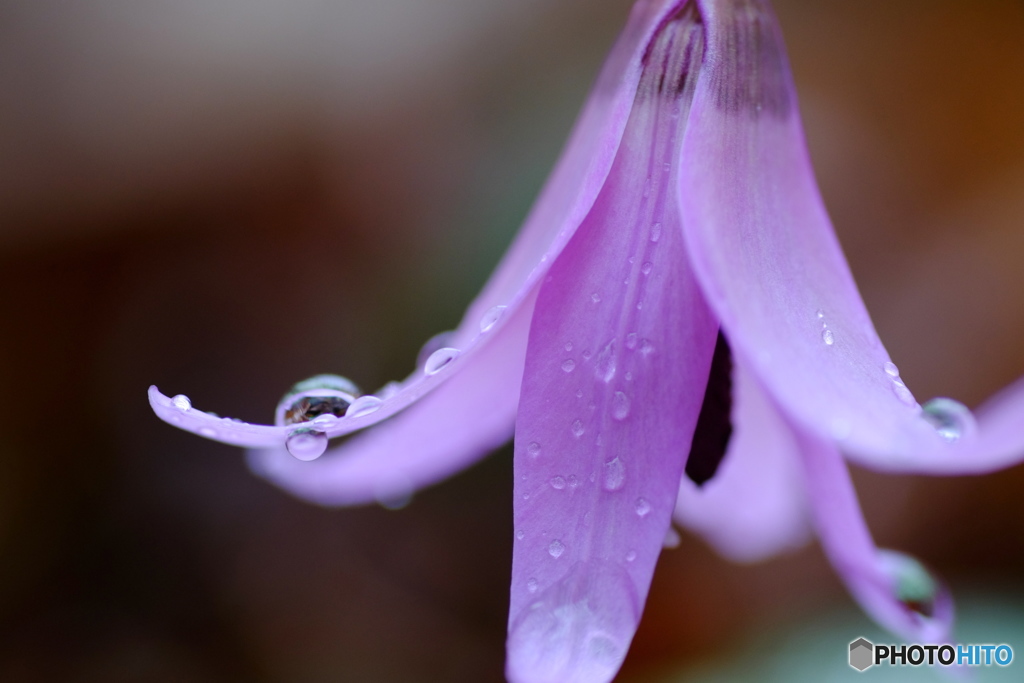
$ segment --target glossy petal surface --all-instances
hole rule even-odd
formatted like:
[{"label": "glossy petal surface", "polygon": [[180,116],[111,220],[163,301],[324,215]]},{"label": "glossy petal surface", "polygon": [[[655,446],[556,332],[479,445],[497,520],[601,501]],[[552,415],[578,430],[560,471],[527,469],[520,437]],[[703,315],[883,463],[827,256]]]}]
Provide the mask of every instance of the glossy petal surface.
[{"label": "glossy petal surface", "polygon": [[753,562],[802,545],[810,539],[810,523],[804,479],[796,441],[789,426],[749,372],[741,365],[736,365],[733,376],[734,396],[732,419],[734,430],[726,455],[713,478],[699,487],[686,477],[682,478],[674,516],[679,523],[701,535],[722,555],[735,561]]},{"label": "glossy petal surface", "polygon": [[[510,681],[602,682],[613,678],[633,637],[675,502],[680,475],[701,404],[717,330],[688,267],[672,193],[678,135],[686,104],[686,88],[675,87],[700,51],[701,30],[686,11],[658,38],[642,82],[618,157],[595,206],[550,271],[538,297],[530,338],[516,430],[514,506],[515,528],[507,668]],[[669,72],[659,90],[662,63]]]}]

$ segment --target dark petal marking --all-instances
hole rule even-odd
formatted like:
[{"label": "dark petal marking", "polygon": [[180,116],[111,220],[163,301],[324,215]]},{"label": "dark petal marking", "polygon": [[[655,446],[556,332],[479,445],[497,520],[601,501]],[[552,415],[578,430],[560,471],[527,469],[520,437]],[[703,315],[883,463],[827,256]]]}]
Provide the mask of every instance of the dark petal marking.
[{"label": "dark petal marking", "polygon": [[[656,86],[652,88],[642,83],[638,90],[638,100],[653,94],[673,98],[685,97],[688,103],[692,98],[704,49],[703,23],[695,1],[683,2],[675,12],[667,17],[656,33],[658,39],[652,41],[642,59],[644,67],[644,81],[649,79],[656,74]],[[660,68],[651,64],[652,60],[662,62]]]},{"label": "dark petal marking", "polygon": [[721,14],[718,31],[721,57],[714,63],[705,65],[711,72],[711,81],[717,107],[729,113],[746,113],[755,117],[764,114],[786,119],[792,108],[791,95],[784,47],[781,32],[766,0],[725,0],[716,11]]},{"label": "dark petal marking", "polygon": [[732,396],[732,364],[731,351],[724,335],[719,331],[713,357],[707,386],[685,470],[687,477],[699,486],[714,477],[725,455],[733,430],[731,420]]}]

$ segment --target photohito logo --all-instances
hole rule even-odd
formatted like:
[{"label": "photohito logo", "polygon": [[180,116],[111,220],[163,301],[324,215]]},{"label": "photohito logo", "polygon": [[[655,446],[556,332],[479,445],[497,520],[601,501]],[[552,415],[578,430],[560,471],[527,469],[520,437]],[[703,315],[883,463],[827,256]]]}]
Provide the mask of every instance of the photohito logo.
[{"label": "photohito logo", "polygon": [[914,644],[908,645],[874,644],[864,638],[859,638],[849,644],[849,665],[861,673],[874,665],[905,666],[937,665],[942,666],[1009,666],[1013,660],[1013,648],[1005,644],[960,644],[956,645],[944,644]]}]

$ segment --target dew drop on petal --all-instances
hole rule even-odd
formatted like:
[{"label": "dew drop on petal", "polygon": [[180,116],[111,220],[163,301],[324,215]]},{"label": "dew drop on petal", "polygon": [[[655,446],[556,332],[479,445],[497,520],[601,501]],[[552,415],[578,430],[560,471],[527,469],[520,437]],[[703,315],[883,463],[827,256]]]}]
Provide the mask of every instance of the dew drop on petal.
[{"label": "dew drop on petal", "polygon": [[637,515],[641,517],[645,517],[652,510],[650,503],[645,499],[641,497],[636,500],[635,505],[635,510]]},{"label": "dew drop on petal", "polygon": [[538,589],[538,581],[534,578],[530,578],[527,582],[527,590],[531,593],[535,593]]},{"label": "dew drop on petal", "polygon": [[299,429],[288,436],[286,443],[287,450],[295,458],[302,461],[311,461],[320,457],[326,450],[328,443],[328,438],[324,433],[310,429]]},{"label": "dew drop on petal", "polygon": [[650,242],[658,242],[661,236],[662,230],[662,223],[654,223],[651,228],[650,237]]},{"label": "dew drop on petal", "polygon": [[573,435],[578,438],[583,436],[585,430],[582,421],[579,419],[575,419],[571,426],[571,430]]},{"label": "dew drop on petal", "polygon": [[649,275],[653,268],[653,264],[650,262],[645,262],[641,268],[641,272],[645,275]]},{"label": "dew drop on petal", "polygon": [[565,549],[564,544],[560,541],[556,539],[551,542],[548,547],[548,551],[551,556],[556,559],[562,555]]},{"label": "dew drop on petal", "polygon": [[205,437],[213,439],[217,438],[217,432],[213,429],[209,427],[203,427],[198,430],[199,434]]},{"label": "dew drop on petal", "polygon": [[677,548],[681,543],[681,537],[674,527],[670,526],[663,541],[663,547],[669,549]]},{"label": "dew drop on petal", "polygon": [[382,406],[383,402],[379,397],[371,395],[367,395],[357,398],[348,408],[344,416],[351,418],[360,417],[375,412]]},{"label": "dew drop on petal", "polygon": [[525,536],[525,532],[522,530],[517,530],[515,534],[517,540],[523,540]]},{"label": "dew drop on petal", "polygon": [[898,368],[895,364],[890,361],[885,363],[883,367],[885,372],[889,377],[896,378],[900,376],[900,372]]},{"label": "dew drop on petal", "polygon": [[574,475],[569,475],[567,482],[570,489],[574,490],[579,487],[579,483],[578,478]]},{"label": "dew drop on petal", "polygon": [[541,453],[541,447],[539,443],[535,442],[531,442],[527,447],[527,451],[528,455],[532,458],[537,458]]},{"label": "dew drop on petal", "polygon": [[816,312],[816,316],[818,319],[822,319],[825,317],[825,313],[822,309],[818,309]]},{"label": "dew drop on petal", "polygon": [[190,399],[185,394],[178,394],[171,399],[173,406],[177,409],[183,412],[186,412],[190,410],[192,406]]},{"label": "dew drop on petal", "polygon": [[922,417],[933,426],[940,437],[947,442],[952,443],[974,432],[976,428],[975,418],[969,409],[963,404],[948,398],[934,398],[922,404]]},{"label": "dew drop on petal", "polygon": [[595,375],[600,379],[606,383],[610,382],[614,377],[616,372],[617,360],[615,350],[615,340],[611,339],[600,352],[595,365]]},{"label": "dew drop on petal", "polygon": [[588,350],[584,350],[586,351],[583,351],[582,356],[584,360],[588,360],[592,357],[592,353]]},{"label": "dew drop on petal", "polygon": [[565,351],[569,352],[573,350],[573,345],[571,342],[567,342],[564,347]]},{"label": "dew drop on petal", "polygon": [[450,347],[443,347],[433,352],[427,359],[424,364],[424,373],[429,376],[436,374],[460,355],[461,351],[458,349]]},{"label": "dew drop on petal", "polygon": [[561,490],[565,488],[566,482],[564,478],[560,476],[554,476],[550,481],[551,487],[557,490]]},{"label": "dew drop on petal", "polygon": [[612,399],[612,415],[615,420],[625,420],[628,416],[630,412],[630,400],[623,391],[616,391]]},{"label": "dew drop on petal", "polygon": [[912,407],[916,405],[916,401],[912,393],[900,379],[895,378],[892,385],[894,392],[899,400],[906,405]]},{"label": "dew drop on petal", "polygon": [[598,303],[602,300],[601,299],[600,295],[596,292],[591,295],[591,299],[594,303]]},{"label": "dew drop on petal", "polygon": [[480,332],[483,333],[487,332],[493,328],[501,318],[508,307],[504,305],[498,305],[488,310],[483,316],[480,321]]},{"label": "dew drop on petal", "polygon": [[935,604],[944,589],[932,573],[914,557],[895,551],[880,549],[879,554],[883,570],[894,578],[896,598],[909,610],[927,618],[934,616]]},{"label": "dew drop on petal", "polygon": [[631,350],[635,349],[638,343],[638,335],[636,332],[632,332],[626,335],[625,344],[626,348]]},{"label": "dew drop on petal", "polygon": [[833,331],[826,329],[822,332],[821,336],[824,343],[829,346],[833,345],[835,341],[835,337]]},{"label": "dew drop on petal", "polygon": [[578,399],[583,397],[583,391],[581,390],[577,390],[576,394],[575,394]]},{"label": "dew drop on petal", "polygon": [[621,459],[617,457],[606,463],[604,473],[603,486],[606,491],[616,491],[622,488],[625,482],[626,475],[625,470],[625,466]]},{"label": "dew drop on petal", "polygon": [[572,372],[575,368],[575,362],[571,359],[565,359],[561,364],[561,368],[564,372],[568,373]]},{"label": "dew drop on petal", "polygon": [[[322,430],[329,429],[337,424],[339,418],[333,414],[329,413],[325,413],[316,417],[312,421],[314,426]],[[349,408],[349,413],[351,410],[351,405]]]},{"label": "dew drop on petal", "polygon": [[640,352],[643,356],[647,356],[651,354],[656,350],[654,346],[648,339],[644,339],[641,344],[640,348]]},{"label": "dew drop on petal", "polygon": [[625,560],[628,562],[632,562],[636,560],[637,555],[636,551],[632,550],[631,550],[626,553]]}]

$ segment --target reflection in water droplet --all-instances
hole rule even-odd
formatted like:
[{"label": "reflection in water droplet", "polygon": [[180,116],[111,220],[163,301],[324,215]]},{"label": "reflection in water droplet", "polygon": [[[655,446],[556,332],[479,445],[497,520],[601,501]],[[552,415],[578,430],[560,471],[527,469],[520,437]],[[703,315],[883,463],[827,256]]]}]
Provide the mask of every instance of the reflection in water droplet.
[{"label": "reflection in water droplet", "polygon": [[310,461],[319,458],[326,450],[328,443],[328,437],[321,432],[311,429],[299,429],[288,436],[286,443],[287,450],[294,458],[304,461]]},{"label": "reflection in water droplet", "polygon": [[[319,429],[324,430],[329,429],[338,423],[339,418],[333,414],[327,412],[326,414],[320,415],[313,419],[313,425]],[[351,405],[349,409],[351,411]]]},{"label": "reflection in water droplet", "polygon": [[620,421],[626,419],[630,412],[630,400],[623,391],[616,391],[612,399],[612,414],[613,418]]},{"label": "reflection in water droplet", "polygon": [[895,551],[880,549],[879,554],[883,571],[892,576],[895,582],[895,597],[908,609],[924,617],[929,618],[934,616],[936,605],[944,589],[932,573],[914,557]]},{"label": "reflection in water droplet", "polygon": [[886,362],[883,367],[886,374],[893,378],[900,377],[900,372],[898,368],[894,363],[890,362]]},{"label": "reflection in water droplet", "polygon": [[498,305],[488,310],[481,319],[480,324],[480,332],[483,333],[487,332],[493,328],[501,318],[508,307],[503,305]]},{"label": "reflection in water droplet", "polygon": [[605,491],[616,491],[622,488],[625,482],[626,473],[624,464],[620,458],[617,457],[611,461],[605,464],[604,479],[603,484]]},{"label": "reflection in water droplet", "polygon": [[190,399],[186,395],[180,394],[173,397],[171,401],[174,407],[183,412],[189,411],[192,407]]},{"label": "reflection in water droplet", "polygon": [[642,265],[641,272],[645,275],[649,275],[653,268],[653,264],[650,262],[646,262]]},{"label": "reflection in water droplet", "polygon": [[825,344],[830,346],[834,344],[835,340],[834,334],[830,329],[825,329],[821,335],[822,339]]},{"label": "reflection in water droplet", "polygon": [[551,556],[556,559],[562,555],[565,549],[564,544],[560,541],[556,539],[551,542],[548,547],[548,551]]},{"label": "reflection in water droplet", "polygon": [[579,419],[575,419],[571,426],[571,430],[573,435],[578,438],[582,436],[585,430],[582,421]]},{"label": "reflection in water droplet", "polygon": [[595,366],[595,374],[597,378],[607,383],[615,377],[617,360],[615,350],[615,340],[611,339],[604,347],[601,351],[597,359]]},{"label": "reflection in water droplet", "polygon": [[638,516],[643,517],[650,513],[651,509],[652,509],[650,503],[645,499],[641,497],[636,500],[635,505],[635,511]]},{"label": "reflection in water droplet", "polygon": [[670,526],[663,541],[663,547],[669,549],[677,548],[681,543],[681,537],[674,527]]},{"label": "reflection in water droplet", "polygon": [[968,435],[973,433],[976,428],[975,418],[969,409],[963,404],[948,398],[934,398],[922,404],[922,417],[934,427],[938,435],[944,440],[950,443],[955,442]]},{"label": "reflection in water droplet", "polygon": [[625,560],[628,562],[632,562],[636,560],[637,555],[636,551],[632,550],[631,550],[626,553]]},{"label": "reflection in water droplet", "polygon": [[429,376],[437,373],[443,368],[460,355],[460,350],[450,347],[444,347],[435,351],[429,356],[424,365],[424,373]]},{"label": "reflection in water droplet", "polygon": [[530,593],[535,593],[538,589],[538,581],[534,578],[530,578],[527,582],[527,588]]},{"label": "reflection in water droplet", "polygon": [[662,231],[662,227],[661,223],[656,223],[652,225],[650,235],[650,242],[658,242],[661,236]]},{"label": "reflection in water droplet", "polygon": [[575,362],[571,359],[566,359],[561,363],[561,367],[563,371],[567,373],[572,372],[575,368]]},{"label": "reflection in water droplet", "polygon": [[564,478],[560,476],[554,476],[550,481],[551,487],[557,490],[561,490],[565,488],[566,482]]},{"label": "reflection in water droplet", "polygon": [[539,443],[535,442],[531,442],[527,447],[527,452],[530,457],[535,458],[539,456],[541,452],[541,447]]},{"label": "reflection in water droplet", "polygon": [[370,395],[366,395],[358,398],[349,406],[345,414],[346,417],[355,418],[375,412],[383,405],[383,401],[376,396]]}]

